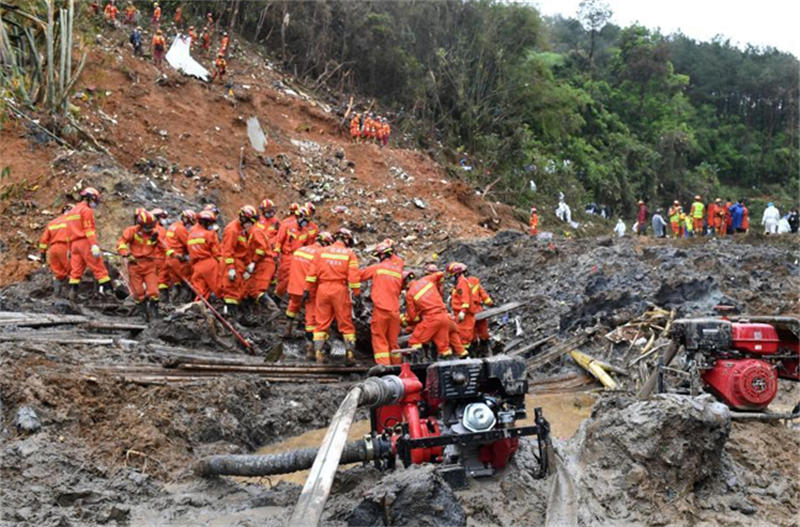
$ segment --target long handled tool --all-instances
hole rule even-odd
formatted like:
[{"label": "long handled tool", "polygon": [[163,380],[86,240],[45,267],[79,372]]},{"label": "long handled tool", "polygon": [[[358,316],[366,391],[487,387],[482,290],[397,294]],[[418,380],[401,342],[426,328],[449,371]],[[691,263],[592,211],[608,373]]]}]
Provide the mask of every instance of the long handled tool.
[{"label": "long handled tool", "polygon": [[234,335],[250,354],[255,355],[256,351],[255,347],[234,328],[210,303],[208,300],[201,295],[197,291],[187,279],[181,278],[182,280],[190,289],[204,304],[221,323]]}]

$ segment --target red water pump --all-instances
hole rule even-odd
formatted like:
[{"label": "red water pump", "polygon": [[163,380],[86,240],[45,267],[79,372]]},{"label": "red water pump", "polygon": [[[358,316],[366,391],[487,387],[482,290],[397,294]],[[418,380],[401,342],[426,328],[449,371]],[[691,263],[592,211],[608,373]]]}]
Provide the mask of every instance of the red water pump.
[{"label": "red water pump", "polygon": [[[673,324],[673,335],[689,354],[688,364],[698,369],[703,383],[706,388],[734,410],[762,410],[768,406],[777,393],[779,376],[799,381],[798,362],[800,352],[796,330],[791,324],[782,324],[779,318],[764,320],[762,316],[759,321],[744,319],[733,321],[726,318],[680,319]],[[784,318],[783,322],[797,320]]]},{"label": "red water pump", "polygon": [[398,395],[394,402],[371,410],[372,447],[375,451],[372,458],[380,468],[392,468],[397,457],[405,466],[427,462],[442,464],[439,471],[452,486],[466,485],[466,476],[486,476],[504,468],[518,448],[520,435],[536,435],[538,439],[538,467],[532,476],[543,477],[547,472],[547,452],[550,447],[549,426],[538,407],[534,411],[534,426],[516,427],[516,421],[526,417],[524,397],[527,391],[525,364],[520,358],[499,355],[492,358],[445,361],[426,364],[405,363],[399,367],[399,375],[392,369],[384,369],[381,378],[384,382],[396,384],[395,391]]}]

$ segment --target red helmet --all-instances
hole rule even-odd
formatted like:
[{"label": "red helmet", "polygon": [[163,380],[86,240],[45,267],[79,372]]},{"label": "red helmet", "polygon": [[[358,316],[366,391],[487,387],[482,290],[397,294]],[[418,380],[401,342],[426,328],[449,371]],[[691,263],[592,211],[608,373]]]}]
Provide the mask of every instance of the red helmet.
[{"label": "red helmet", "polygon": [[393,243],[392,239],[386,239],[375,246],[372,252],[373,256],[379,257],[383,255],[390,255],[394,252]]},{"label": "red helmet", "polygon": [[262,214],[266,211],[272,209],[274,209],[275,206],[273,201],[269,199],[265,199],[260,203],[259,208]]},{"label": "red helmet", "polygon": [[305,208],[308,212],[307,216],[310,216],[314,214],[316,210],[315,206],[311,201],[307,201],[304,205]]},{"label": "red helmet", "polygon": [[194,210],[188,209],[184,209],[186,210],[181,211],[180,216],[181,221],[185,224],[194,224],[197,219],[197,215]]},{"label": "red helmet", "polygon": [[80,191],[80,196],[85,199],[91,199],[89,200],[99,201],[101,196],[100,192],[96,189],[92,187],[86,187]]},{"label": "red helmet", "polygon": [[156,219],[154,215],[150,212],[142,208],[138,208],[136,216],[136,223],[141,226],[147,229],[152,227],[156,224]]},{"label": "red helmet", "polygon": [[354,238],[352,232],[346,228],[342,227],[337,230],[334,236],[335,239],[343,241],[348,247],[352,246],[354,242]]},{"label": "red helmet", "polygon": [[334,241],[334,235],[327,231],[322,231],[317,235],[317,239],[321,245],[331,245]]},{"label": "red helmet", "polygon": [[166,218],[170,215],[163,209],[159,208],[155,208],[150,211],[150,213],[156,218]]},{"label": "red helmet", "polygon": [[402,274],[402,278],[403,282],[406,282],[412,280],[416,278],[416,273],[412,270],[404,270]]},{"label": "red helmet", "polygon": [[241,207],[239,211],[239,218],[240,222],[247,222],[254,223],[258,218],[258,211],[252,205],[246,205]]},{"label": "red helmet", "polygon": [[212,223],[216,221],[216,214],[211,210],[204,210],[197,214],[197,222],[203,222]]},{"label": "red helmet", "polygon": [[467,267],[465,264],[458,262],[452,262],[447,265],[446,270],[446,274],[450,276],[454,276],[465,273],[467,271]]},{"label": "red helmet", "polygon": [[300,206],[298,203],[294,202],[289,205],[289,212],[294,215],[299,215],[299,212]]},{"label": "red helmet", "polygon": [[220,211],[219,207],[216,204],[212,203],[207,203],[203,208],[204,211],[209,211],[213,212],[215,218],[215,220],[217,215],[219,215]]},{"label": "red helmet", "polygon": [[534,205],[533,207],[532,205],[531,210],[532,213],[537,212],[537,209]]},{"label": "red helmet", "polygon": [[423,272],[426,274],[430,274],[435,273],[440,271],[435,263],[426,263],[423,268]]}]

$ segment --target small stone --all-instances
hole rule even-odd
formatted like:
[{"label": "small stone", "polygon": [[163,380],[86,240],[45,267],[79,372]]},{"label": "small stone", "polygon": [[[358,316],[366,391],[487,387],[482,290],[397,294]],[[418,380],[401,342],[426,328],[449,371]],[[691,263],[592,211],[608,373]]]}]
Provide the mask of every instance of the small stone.
[{"label": "small stone", "polygon": [[34,433],[40,430],[41,426],[41,423],[34,409],[26,406],[27,407],[19,407],[15,421],[15,425],[20,433]]}]

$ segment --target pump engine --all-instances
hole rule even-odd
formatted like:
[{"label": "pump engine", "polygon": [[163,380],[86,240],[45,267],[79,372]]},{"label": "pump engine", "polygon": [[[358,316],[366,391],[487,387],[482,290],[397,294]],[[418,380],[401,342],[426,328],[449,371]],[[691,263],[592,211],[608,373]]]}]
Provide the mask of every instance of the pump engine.
[{"label": "pump engine", "polygon": [[673,325],[672,336],[678,344],[683,345],[688,355],[687,367],[697,369],[704,386],[732,409],[756,411],[766,409],[777,393],[778,377],[800,381],[800,341],[798,337],[799,320],[787,317],[753,317],[734,321],[724,318],[679,319]]},{"label": "pump engine", "polygon": [[466,483],[466,476],[477,477],[490,475],[505,467],[518,448],[520,436],[536,435],[538,440],[538,466],[533,477],[544,477],[548,469],[548,455],[550,447],[549,425],[539,408],[534,409],[534,426],[515,426],[518,421],[526,418],[525,400],[527,381],[524,360],[500,354],[490,358],[444,361],[427,364],[402,364],[396,377],[386,370],[381,377],[382,382],[396,384],[401,395],[394,402],[373,408],[371,412],[371,442],[375,451],[373,455],[376,465],[382,468],[392,468],[397,457],[406,466],[425,462],[442,463],[440,472],[451,484],[458,486]]}]

